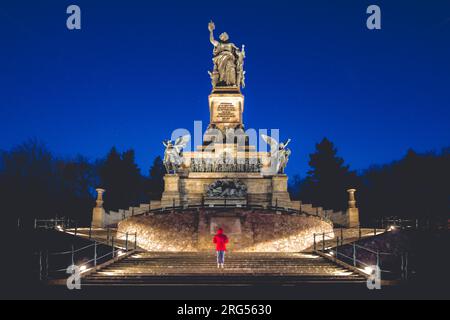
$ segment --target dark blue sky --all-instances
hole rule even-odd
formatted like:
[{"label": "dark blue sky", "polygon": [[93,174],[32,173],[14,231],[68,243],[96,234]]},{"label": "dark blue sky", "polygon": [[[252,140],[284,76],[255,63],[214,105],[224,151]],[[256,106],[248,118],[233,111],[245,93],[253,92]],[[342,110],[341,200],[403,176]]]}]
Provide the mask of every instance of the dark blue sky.
[{"label": "dark blue sky", "polygon": [[[246,65],[247,77],[245,123],[250,128],[279,128],[283,139],[291,136],[293,153],[288,174],[306,173],[309,153],[313,152],[315,144],[327,135],[337,146],[342,157],[355,169],[363,169],[372,164],[386,163],[403,156],[409,148],[424,151],[450,146],[450,1],[334,1],[240,1],[230,2],[208,1],[61,1],[37,1],[9,0],[0,2],[0,149],[7,149],[32,137],[40,138],[59,156],[72,156],[80,153],[92,159],[103,156],[115,144],[119,149],[134,148],[141,168],[146,172],[153,158],[163,152],[162,140],[169,137],[175,128],[193,129],[193,120],[209,121],[207,97],[211,89],[207,71],[212,68],[212,51],[207,28],[210,18],[216,22],[216,35],[226,30],[236,45],[246,44]],[[366,30],[366,7],[376,3],[382,8],[382,31]],[[80,5],[82,12],[82,31],[66,30],[66,7],[71,4]]]}]

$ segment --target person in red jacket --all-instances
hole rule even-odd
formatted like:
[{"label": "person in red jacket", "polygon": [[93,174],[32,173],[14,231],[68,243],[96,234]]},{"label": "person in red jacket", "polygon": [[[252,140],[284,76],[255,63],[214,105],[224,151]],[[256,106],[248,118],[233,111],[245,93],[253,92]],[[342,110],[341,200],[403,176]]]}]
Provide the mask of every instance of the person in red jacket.
[{"label": "person in red jacket", "polygon": [[218,268],[224,268],[224,264],[226,248],[226,245],[229,241],[228,237],[223,233],[223,229],[219,228],[216,235],[214,236],[213,241],[216,245],[217,256],[217,260]]}]

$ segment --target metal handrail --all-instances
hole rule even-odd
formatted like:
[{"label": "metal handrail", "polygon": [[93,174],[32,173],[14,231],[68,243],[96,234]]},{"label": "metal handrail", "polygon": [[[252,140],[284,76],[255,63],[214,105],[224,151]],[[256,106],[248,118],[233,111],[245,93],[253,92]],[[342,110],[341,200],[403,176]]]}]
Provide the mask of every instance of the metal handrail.
[{"label": "metal handrail", "polygon": [[43,228],[55,228],[59,226],[64,228],[71,225],[71,224],[75,224],[76,226],[76,221],[74,220],[63,217],[61,218],[55,217],[57,218],[49,219],[35,219],[34,222],[34,229]]},{"label": "metal handrail", "polygon": [[[362,245],[356,243],[356,241],[345,245],[353,247],[353,256],[349,256],[343,253],[339,248],[342,247],[343,239],[341,239],[341,246],[339,243],[340,237],[336,237],[336,247],[325,247],[325,238],[328,237],[328,239],[333,238],[328,236],[327,235],[333,232],[323,232],[325,233],[314,234],[314,252],[322,252],[324,255],[327,251],[335,260],[339,260],[343,262],[340,258],[341,257],[345,258],[352,262],[354,267],[360,266],[365,267],[372,267],[369,264],[357,258],[357,249],[362,250],[376,256],[376,265],[381,272],[394,274],[396,272],[392,270],[382,269],[381,256],[388,256],[401,258],[401,264],[399,269],[402,279],[407,279],[408,275],[407,264],[408,266],[407,254],[397,254],[386,252],[377,251]],[[319,236],[319,240],[317,242],[317,236]],[[320,246],[320,241],[322,241],[322,245]],[[321,248],[321,249],[318,248],[318,244]]]},{"label": "metal handrail", "polygon": [[[45,278],[45,274],[42,273],[45,271],[47,278],[49,273],[56,273],[65,272],[67,268],[52,270],[50,268],[48,258],[50,256],[58,256],[71,255],[72,266],[75,264],[75,255],[88,250],[94,248],[94,258],[82,262],[79,267],[87,266],[93,263],[96,267],[98,262],[111,254],[114,259],[118,252],[124,251],[127,252],[137,249],[137,233],[132,234],[124,232],[116,231],[116,235],[125,235],[125,239],[120,239],[125,241],[125,247],[119,243],[115,242],[115,237],[111,236],[111,242],[109,242],[109,228],[108,231],[108,237],[107,242],[99,240],[92,240],[91,235],[92,225],[89,229],[89,240],[94,241],[93,243],[77,249],[72,246],[72,250],[68,251],[54,252],[49,253],[48,250],[43,258],[42,251],[38,253],[39,255],[39,280]],[[99,245],[109,246],[112,247],[112,251],[102,256],[97,256],[98,248]],[[65,228],[59,229],[54,226],[58,230],[62,232],[68,232]],[[134,235],[134,245],[130,238]],[[92,254],[90,251],[87,256]],[[45,268],[42,266],[45,262]]]},{"label": "metal handrail", "polygon": [[[98,250],[98,244],[104,244],[97,241],[92,244],[78,249],[65,252],[47,253],[43,260],[42,252],[39,252],[39,268],[40,272],[39,276],[41,280],[46,276],[42,274],[45,270],[46,275],[63,272],[66,272],[67,267],[59,269],[51,269],[49,265],[48,256],[53,256],[71,254],[72,265],[75,265],[75,253],[83,252],[90,248],[94,247],[94,257],[87,261],[83,261],[78,267],[88,266],[94,262],[94,267],[97,266],[98,262],[107,257],[111,255],[113,260],[116,257],[117,253],[123,251],[127,252],[135,250],[131,248],[122,248],[114,246],[114,237],[112,240],[112,250],[109,252],[101,256],[97,256]],[[44,259],[46,264],[45,269],[43,266],[43,261]]]},{"label": "metal handrail", "polygon": [[[355,263],[358,264],[362,265],[366,267],[372,266],[368,264],[363,261],[358,259],[355,257],[350,257],[344,254],[340,251],[336,250],[335,253],[336,253],[336,257],[340,255],[350,260],[354,260]],[[382,252],[376,252],[374,251],[358,245],[356,245],[357,248],[365,250],[377,255],[381,255],[398,256],[398,255],[390,253]],[[389,273],[393,273],[393,271],[391,270],[383,269],[381,268],[381,264],[378,259],[377,264],[378,268],[379,267],[381,272]]]},{"label": "metal handrail", "polygon": [[95,243],[92,244],[72,251],[61,252],[51,253],[49,254],[52,255],[64,255],[68,254],[77,253],[82,251],[88,248],[95,246]]},{"label": "metal handrail", "polygon": [[[112,255],[112,259],[114,259],[117,253],[123,250],[119,249],[114,249],[114,250],[104,255],[99,257],[95,257],[79,265],[78,267],[88,266],[93,262],[94,262],[94,266],[97,266],[97,262],[105,258],[110,255]],[[52,273],[64,272],[68,269],[66,268],[62,268],[64,269],[60,269],[51,271],[48,271]]]}]

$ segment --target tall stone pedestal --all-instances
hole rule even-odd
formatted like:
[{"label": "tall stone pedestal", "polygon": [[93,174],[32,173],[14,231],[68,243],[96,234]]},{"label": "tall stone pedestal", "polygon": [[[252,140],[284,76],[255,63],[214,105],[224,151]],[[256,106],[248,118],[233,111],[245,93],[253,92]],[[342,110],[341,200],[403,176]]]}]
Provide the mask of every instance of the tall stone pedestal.
[{"label": "tall stone pedestal", "polygon": [[210,126],[222,130],[230,129],[234,129],[243,125],[244,98],[242,94],[238,92],[221,92],[219,93],[215,92],[209,96],[210,120]]},{"label": "tall stone pedestal", "polygon": [[162,207],[179,206],[181,205],[180,186],[180,179],[179,175],[175,174],[166,174],[164,177],[165,186],[163,196],[162,194],[161,205]]}]

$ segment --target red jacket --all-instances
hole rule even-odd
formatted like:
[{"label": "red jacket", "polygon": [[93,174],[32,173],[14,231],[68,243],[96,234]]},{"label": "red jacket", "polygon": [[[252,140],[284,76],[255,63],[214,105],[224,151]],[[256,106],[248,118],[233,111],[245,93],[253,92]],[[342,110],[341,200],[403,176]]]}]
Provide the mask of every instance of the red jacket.
[{"label": "red jacket", "polygon": [[217,244],[216,245],[216,250],[219,251],[226,251],[226,245],[229,241],[227,236],[223,234],[223,230],[221,229],[219,229],[213,239],[213,243]]}]

